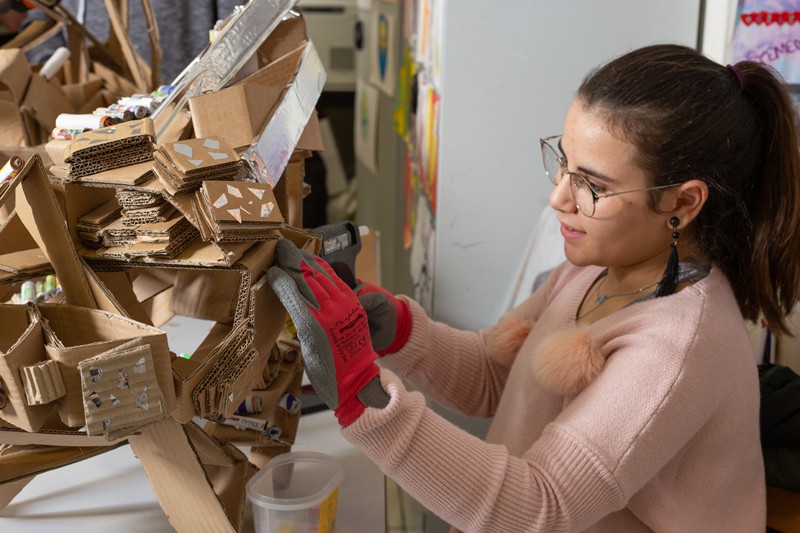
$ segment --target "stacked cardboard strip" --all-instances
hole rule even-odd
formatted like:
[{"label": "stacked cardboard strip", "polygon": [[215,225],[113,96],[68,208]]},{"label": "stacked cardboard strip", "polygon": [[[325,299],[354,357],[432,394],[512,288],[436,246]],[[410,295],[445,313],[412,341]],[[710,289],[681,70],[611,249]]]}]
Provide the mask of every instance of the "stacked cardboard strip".
[{"label": "stacked cardboard strip", "polygon": [[173,195],[178,195],[196,191],[205,180],[231,180],[236,178],[242,170],[241,163],[237,154],[225,140],[219,137],[208,137],[187,140],[161,145],[153,156],[156,162],[154,170],[168,192]]},{"label": "stacked cardboard strip", "polygon": [[284,226],[284,221],[271,187],[266,184],[245,182],[217,181],[206,181],[196,194],[194,204],[199,228],[203,239],[217,242],[259,240],[279,239],[280,235],[276,230]]},{"label": "stacked cardboard strip", "polygon": [[79,219],[76,226],[79,238],[84,245],[91,248],[99,248],[104,245],[104,232],[105,228],[120,218],[121,207],[116,200],[110,200],[96,209],[88,213]]},{"label": "stacked cardboard strip", "polygon": [[123,224],[122,218],[118,217],[108,224],[103,227],[102,232],[102,242],[104,247],[132,247],[136,242],[136,229]]},{"label": "stacked cardboard strip", "polygon": [[69,170],[68,177],[73,179],[151,160],[153,156],[155,134],[152,119],[146,118],[141,120],[126,122],[109,127],[85,132],[73,138],[67,151],[65,162],[69,164]]},{"label": "stacked cardboard strip", "polygon": [[163,200],[163,197],[161,202],[152,206],[136,208],[127,208],[122,210],[122,220],[124,225],[129,226],[140,226],[146,224],[151,224],[165,222],[171,219],[176,211],[175,207]]}]

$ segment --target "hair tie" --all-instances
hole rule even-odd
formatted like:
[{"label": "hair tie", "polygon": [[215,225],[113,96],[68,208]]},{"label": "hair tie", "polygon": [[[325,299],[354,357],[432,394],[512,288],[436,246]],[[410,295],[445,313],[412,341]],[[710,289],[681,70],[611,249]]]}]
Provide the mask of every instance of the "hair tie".
[{"label": "hair tie", "polygon": [[745,84],[745,78],[743,74],[736,66],[728,64],[726,67],[728,69],[736,76],[739,86],[740,91],[744,90]]}]

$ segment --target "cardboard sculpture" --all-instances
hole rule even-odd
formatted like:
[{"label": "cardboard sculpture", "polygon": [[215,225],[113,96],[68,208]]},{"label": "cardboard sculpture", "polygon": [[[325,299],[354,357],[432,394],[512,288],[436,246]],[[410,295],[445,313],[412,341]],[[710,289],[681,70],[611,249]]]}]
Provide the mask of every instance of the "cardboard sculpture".
[{"label": "cardboard sculpture", "polygon": [[[303,363],[285,329],[285,312],[263,274],[274,262],[275,240],[284,237],[317,254],[320,238],[302,230],[303,162],[309,150],[322,148],[313,108],[325,79],[312,46],[306,39],[301,17],[281,23],[258,51],[260,75],[246,79],[247,90],[266,108],[231,142],[223,125],[213,124],[213,92],[188,99],[197,114],[156,138],[157,125],[148,118],[79,134],[70,141],[50,141],[46,148],[47,166],[37,153],[24,152],[25,165],[16,177],[0,186],[0,286],[55,272],[63,290],[49,302],[27,306],[0,304],[0,318],[6,326],[0,333],[0,446],[0,479],[0,507],[8,503],[35,475],[101,454],[119,446],[130,445],[142,464],[171,523],[177,530],[238,531],[244,516],[244,484],[266,457],[290,450],[299,421],[295,398],[299,397]],[[213,322],[206,336],[192,354],[174,354],[160,326],[176,314]],[[248,148],[254,160],[270,155],[253,143],[267,130],[287,152],[269,164],[271,183],[241,180],[247,170],[238,153]],[[294,117],[289,103],[300,94],[304,100],[301,114]],[[231,443],[250,444],[255,451],[250,460]],[[25,77],[30,75],[16,56],[9,57]],[[258,408],[242,416],[239,409],[255,402]],[[204,430],[191,421],[196,417],[207,419]],[[226,102],[232,114],[249,113]],[[273,76],[279,71],[283,86],[276,88]],[[275,119],[289,128],[282,136]],[[238,424],[245,415],[252,425]]]}]

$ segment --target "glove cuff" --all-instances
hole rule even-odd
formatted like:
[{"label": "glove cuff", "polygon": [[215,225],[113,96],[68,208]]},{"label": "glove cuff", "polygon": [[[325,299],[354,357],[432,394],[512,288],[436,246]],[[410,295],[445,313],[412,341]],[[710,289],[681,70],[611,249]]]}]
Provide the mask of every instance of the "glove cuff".
[{"label": "glove cuff", "polygon": [[357,396],[354,396],[334,410],[334,414],[338,421],[339,425],[343,428],[347,427],[357,420],[362,415],[365,410],[365,406],[364,405]]},{"label": "glove cuff", "polygon": [[380,369],[374,363],[370,372],[364,376],[367,380],[357,393],[343,400],[338,407],[334,410],[334,414],[337,418],[341,427],[347,427],[360,417],[365,410],[366,406],[382,408],[389,404],[389,397],[382,387],[379,376]]},{"label": "glove cuff", "polygon": [[409,305],[407,301],[401,298],[395,298],[395,309],[397,314],[396,331],[395,337],[392,343],[384,349],[376,352],[380,356],[396,353],[406,344],[410,335],[412,323],[412,317]]}]

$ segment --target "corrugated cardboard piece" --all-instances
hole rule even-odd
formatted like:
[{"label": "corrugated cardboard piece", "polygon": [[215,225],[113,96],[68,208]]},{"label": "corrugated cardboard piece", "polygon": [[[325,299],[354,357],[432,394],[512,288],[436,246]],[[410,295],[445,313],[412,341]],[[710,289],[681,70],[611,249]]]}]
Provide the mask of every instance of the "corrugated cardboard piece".
[{"label": "corrugated cardboard piece", "polygon": [[91,358],[82,360],[78,365],[80,371],[87,433],[91,435],[103,434],[110,440],[127,435],[149,423],[164,419],[167,415],[167,409],[158,383],[150,345],[140,337]]},{"label": "corrugated cardboard piece", "polygon": [[237,177],[242,169],[238,156],[223,137],[205,137],[164,144],[160,146],[155,155],[155,163],[154,170],[167,191],[173,195],[183,194],[197,190],[205,180],[231,180]]},{"label": "corrugated cardboard piece", "polygon": [[88,131],[72,139],[64,161],[69,164],[69,178],[76,178],[138,163],[153,160],[153,145],[155,137],[155,133],[152,120],[148,117],[140,120],[124,122],[105,128]]}]

